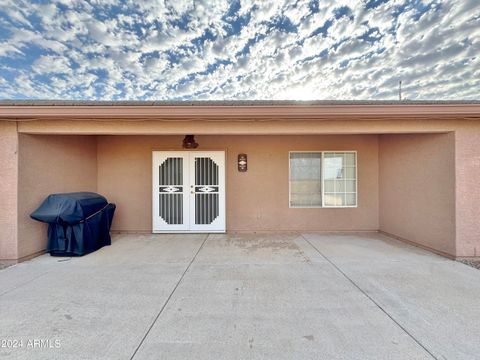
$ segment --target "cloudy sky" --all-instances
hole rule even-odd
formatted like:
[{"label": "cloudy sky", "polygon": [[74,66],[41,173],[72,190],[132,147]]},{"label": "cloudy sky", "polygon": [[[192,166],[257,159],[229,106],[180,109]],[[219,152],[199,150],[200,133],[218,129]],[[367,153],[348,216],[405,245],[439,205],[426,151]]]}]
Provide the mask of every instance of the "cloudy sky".
[{"label": "cloudy sky", "polygon": [[357,0],[226,1],[216,0],[175,0],[171,1],[137,0],[60,0],[44,1],[0,0],[0,99],[168,100],[271,99],[313,100],[318,99],[398,99],[398,81],[402,80],[404,97],[413,100],[426,99],[480,99],[480,0]]}]

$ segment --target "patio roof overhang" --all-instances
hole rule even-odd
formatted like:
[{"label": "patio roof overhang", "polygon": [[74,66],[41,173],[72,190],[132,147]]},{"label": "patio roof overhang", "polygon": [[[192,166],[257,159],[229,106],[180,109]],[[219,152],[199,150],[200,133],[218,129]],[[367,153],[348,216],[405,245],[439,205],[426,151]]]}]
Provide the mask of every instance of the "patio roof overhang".
[{"label": "patio roof overhang", "polygon": [[480,101],[463,102],[459,101],[320,101],[309,102],[287,101],[219,101],[177,102],[143,102],[47,101],[0,101],[0,119],[14,121],[51,120],[142,120],[215,120],[222,121],[251,120],[372,120],[413,119],[417,120],[440,119],[463,119],[476,120],[480,119]]}]

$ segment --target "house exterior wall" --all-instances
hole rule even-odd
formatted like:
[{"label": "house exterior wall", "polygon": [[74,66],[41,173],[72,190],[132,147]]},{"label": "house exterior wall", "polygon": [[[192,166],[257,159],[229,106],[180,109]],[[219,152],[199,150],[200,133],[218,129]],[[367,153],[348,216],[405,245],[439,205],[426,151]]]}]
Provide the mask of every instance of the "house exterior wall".
[{"label": "house exterior wall", "polygon": [[[319,231],[378,230],[378,135],[338,135],[336,136],[195,136],[200,145],[197,150],[226,150],[226,185],[227,231]],[[152,150],[180,150],[183,136],[98,136],[98,191],[117,204],[117,210],[113,224],[112,230],[148,232],[152,231],[152,187],[151,180],[152,164],[151,160]],[[358,208],[338,208],[334,209],[320,208],[289,208],[289,151],[354,150],[358,151]],[[237,172],[237,157],[238,153],[246,153],[248,157],[248,171],[244,173]]]},{"label": "house exterior wall", "polygon": [[18,147],[17,124],[14,122],[0,122],[0,163],[1,175],[0,198],[0,261],[8,262],[16,260],[18,251],[17,242],[17,192],[18,170]]},{"label": "house exterior wall", "polygon": [[474,122],[470,122],[458,130],[455,137],[456,169],[456,255],[459,257],[480,257],[480,147],[480,124]]},{"label": "house exterior wall", "polygon": [[96,191],[97,175],[97,162],[96,141],[95,137],[75,136],[69,136],[29,135],[21,134],[19,138],[18,195],[18,258],[28,257],[45,250],[47,239],[47,225],[33,220],[28,215],[51,193],[83,191]]},{"label": "house exterior wall", "polygon": [[[66,113],[56,109],[48,110],[63,115],[34,121],[0,122],[0,160],[6,184],[0,191],[0,200],[7,205],[0,210],[0,258],[8,251],[22,257],[27,251],[17,252],[17,228],[24,226],[30,212],[20,204],[30,200],[23,197],[24,177],[32,177],[39,172],[23,168],[35,161],[34,150],[29,149],[30,157],[21,161],[17,152],[18,140],[17,129],[20,134],[33,134],[39,139],[44,136],[44,145],[35,147],[42,159],[50,144],[67,134],[95,136],[82,138],[90,144],[88,167],[97,169],[93,164],[97,161],[94,138],[98,140],[98,175],[89,176],[91,188],[108,196],[120,206],[129,203],[128,214],[120,207],[115,218],[114,230],[151,231],[151,225],[151,150],[179,150],[182,137],[188,133],[194,133],[201,144],[200,150],[227,149],[227,228],[232,231],[243,231],[247,223],[250,231],[273,228],[277,219],[281,227],[274,230],[285,230],[296,224],[303,230],[325,225],[324,230],[382,230],[444,253],[461,257],[480,256],[480,224],[478,220],[480,197],[477,184],[480,177],[480,124],[477,110],[464,113],[453,111],[446,115],[439,111],[438,118],[430,114],[411,113],[411,109],[402,105],[395,108],[385,105],[385,113],[356,118],[356,111],[362,111],[360,106],[350,114],[337,113],[337,106],[324,119],[316,115],[311,118],[290,118],[291,111],[287,109],[266,110],[261,120],[252,115],[233,121],[227,117],[231,110],[237,117],[239,112],[233,109],[223,109],[223,115],[211,119],[207,116],[197,116],[197,108],[189,107],[190,114],[181,119],[171,118],[179,111],[176,107],[164,118],[155,114],[149,118],[123,119],[104,117],[100,119],[77,118],[89,109],[76,108]],[[359,150],[359,173],[362,168],[362,155],[359,148],[343,148],[337,139],[363,139],[362,134],[368,139],[377,139],[376,184],[372,179],[370,187],[364,186],[363,176],[372,177],[374,170],[370,169],[368,174],[359,174],[359,206],[365,206],[363,196],[371,192],[377,204],[376,211],[370,205],[358,216],[348,212],[355,209],[288,209],[288,200],[278,200],[279,194],[261,184],[270,180],[274,171],[284,172],[283,166],[288,167],[288,152],[279,139],[289,139],[300,146],[288,150],[337,150],[332,145],[339,145],[343,150]],[[447,175],[436,179],[432,191],[428,190],[421,195],[422,206],[410,207],[392,206],[396,194],[391,193],[386,181],[396,174],[407,182],[396,180],[406,193],[418,183],[427,187],[429,177],[428,172]],[[249,171],[245,174],[236,173],[236,156],[239,151],[249,153]],[[242,196],[256,200],[254,195],[284,205],[288,210],[276,207],[267,208],[259,201],[252,207]],[[275,184],[288,198],[288,168],[285,179],[277,179]],[[413,226],[404,216],[411,209],[418,214],[420,221],[412,218]],[[403,173],[402,166],[415,172],[414,181],[410,181]],[[398,198],[399,203],[410,205],[416,200],[410,192],[409,199]],[[396,169],[385,162],[389,155],[398,160]],[[39,182],[55,181],[44,174],[39,177]],[[346,228],[333,228],[339,218]],[[114,107],[117,115],[123,115],[124,107]],[[417,157],[430,160],[428,166],[417,161]],[[426,201],[436,214],[427,215]],[[23,234],[34,236],[36,232],[32,228]],[[238,212],[230,208],[228,204],[237,204]],[[281,153],[286,154],[283,164],[279,159]],[[412,155],[411,149],[418,146],[418,152]],[[128,203],[130,197],[142,200]],[[434,192],[445,194],[434,199]],[[439,228],[443,231],[432,229],[425,232],[426,227]],[[448,160],[440,164],[441,155]],[[374,159],[373,152],[369,150],[369,158]],[[404,224],[404,230],[393,232]],[[409,233],[405,231],[410,225],[413,230]],[[24,143],[21,139],[20,158]],[[266,164],[264,169],[259,169],[259,164]],[[453,189],[453,204],[451,192],[445,189]],[[20,243],[28,240],[18,237]],[[422,229],[421,222],[428,225]],[[410,143],[410,148],[402,142]]]},{"label": "house exterior wall", "polygon": [[379,135],[379,166],[380,230],[454,257],[456,253],[455,242],[455,137],[454,133],[440,134]]}]

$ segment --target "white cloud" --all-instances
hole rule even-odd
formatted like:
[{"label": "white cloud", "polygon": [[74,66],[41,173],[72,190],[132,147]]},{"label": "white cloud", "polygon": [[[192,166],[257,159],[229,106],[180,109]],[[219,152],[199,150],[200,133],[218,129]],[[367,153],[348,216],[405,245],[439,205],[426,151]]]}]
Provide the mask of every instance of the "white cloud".
[{"label": "white cloud", "polygon": [[63,57],[57,56],[42,56],[33,62],[32,69],[38,74],[49,74],[51,73],[68,74],[71,72],[70,63],[68,59]]},{"label": "white cloud", "polygon": [[[398,80],[402,79],[407,97],[414,98],[479,99],[480,3],[476,0],[425,0],[422,4],[408,0],[392,0],[368,10],[361,0],[321,1],[318,12],[312,11],[308,0],[263,2],[247,0],[241,2],[237,13],[225,18],[232,4],[224,0],[184,1],[129,0],[120,6],[115,0],[103,1],[55,0],[50,3],[34,4],[26,0],[8,0],[0,11],[0,97],[136,99],[244,99],[248,98],[269,99],[299,98],[306,99],[392,99],[396,97]],[[335,14],[342,5],[351,7],[348,15],[336,19]],[[279,19],[288,19],[296,31],[278,25]]]}]

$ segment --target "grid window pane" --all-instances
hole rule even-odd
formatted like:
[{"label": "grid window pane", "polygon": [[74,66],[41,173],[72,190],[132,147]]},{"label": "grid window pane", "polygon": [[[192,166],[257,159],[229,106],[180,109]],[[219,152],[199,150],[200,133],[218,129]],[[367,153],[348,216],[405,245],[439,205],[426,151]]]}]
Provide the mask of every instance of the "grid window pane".
[{"label": "grid window pane", "polygon": [[[323,157],[324,155],[324,206],[329,207],[337,207],[356,206],[356,152],[324,152]],[[332,190],[331,181],[334,185]]]},{"label": "grid window pane", "polygon": [[346,183],[346,192],[355,192],[356,190],[356,181],[354,180],[347,180]]},{"label": "grid window pane", "polygon": [[345,165],[347,166],[351,166],[355,167],[356,165],[356,154],[354,153],[345,153]]},{"label": "grid window pane", "polygon": [[338,181],[339,180],[335,181],[335,189],[334,191],[338,193],[344,193],[345,191],[345,181],[342,180]]},{"label": "grid window pane", "polygon": [[324,153],[324,179],[342,179],[344,176],[344,155],[341,153]]},{"label": "grid window pane", "polygon": [[356,204],[356,194],[354,193],[347,193],[346,196],[346,201],[345,205],[348,206],[355,206]]},{"label": "grid window pane", "polygon": [[345,194],[336,194],[335,196],[336,200],[335,199],[336,203],[336,206],[345,206]]},{"label": "grid window pane", "polygon": [[348,179],[354,179],[356,178],[356,174],[355,167],[346,167],[345,170],[345,178]]},{"label": "grid window pane", "polygon": [[290,205],[293,206],[305,207],[322,205],[321,196],[321,153],[290,153]]},{"label": "grid window pane", "polygon": [[336,195],[333,193],[325,193],[324,196],[324,202],[325,206],[336,206]]},{"label": "grid window pane", "polygon": [[324,183],[324,191],[327,192],[333,192],[335,191],[334,184],[335,186],[335,181],[333,180],[325,180]]}]

